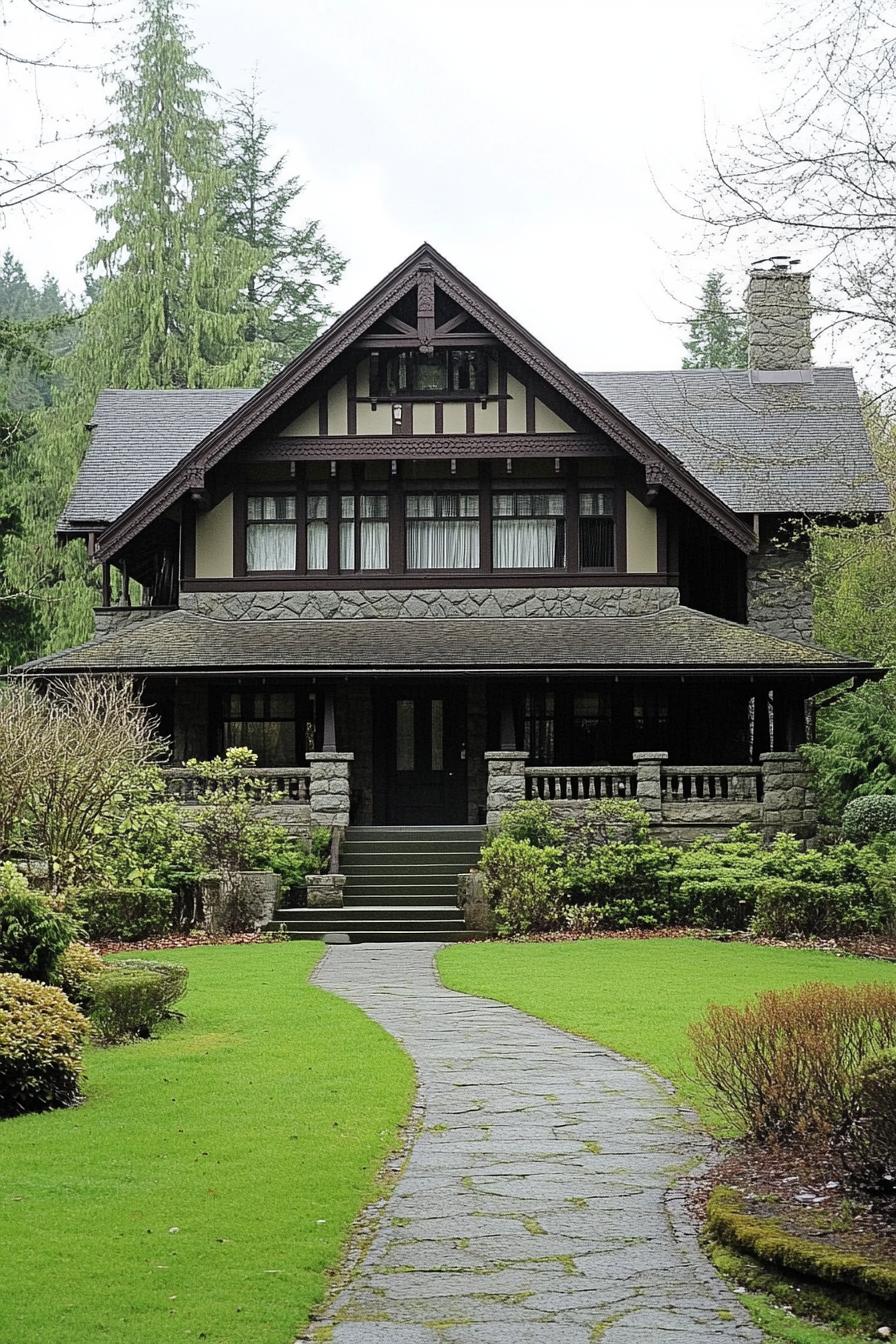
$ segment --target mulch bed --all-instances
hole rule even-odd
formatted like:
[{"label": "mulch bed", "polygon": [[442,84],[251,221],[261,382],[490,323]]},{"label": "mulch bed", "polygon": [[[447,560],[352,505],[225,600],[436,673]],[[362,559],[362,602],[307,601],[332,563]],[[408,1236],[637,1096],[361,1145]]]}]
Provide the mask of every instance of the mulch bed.
[{"label": "mulch bed", "polygon": [[842,956],[846,955],[890,961],[896,961],[896,935],[866,935],[859,937],[824,940],[794,937],[782,940],[755,936],[745,932],[723,932],[703,928],[673,927],[658,929],[636,929],[620,931],[602,931],[587,935],[571,932],[553,932],[527,935],[506,941],[533,942],[571,942],[589,939],[671,939],[684,937],[789,949],[823,951]]},{"label": "mulch bed", "polygon": [[96,951],[102,954],[117,952],[138,951],[153,951],[204,946],[248,944],[268,940],[259,933],[250,933],[218,936],[212,937],[200,932],[180,934],[173,934],[158,938],[127,942],[123,941],[94,942],[90,944]]},{"label": "mulch bed", "polygon": [[896,1209],[876,1206],[865,1195],[852,1189],[834,1153],[815,1153],[741,1141],[728,1151],[722,1160],[690,1184],[690,1203],[701,1222],[711,1190],[719,1185],[730,1186],[744,1197],[746,1212],[755,1217],[768,1218],[789,1233],[847,1253],[857,1254],[874,1263],[896,1263]]}]

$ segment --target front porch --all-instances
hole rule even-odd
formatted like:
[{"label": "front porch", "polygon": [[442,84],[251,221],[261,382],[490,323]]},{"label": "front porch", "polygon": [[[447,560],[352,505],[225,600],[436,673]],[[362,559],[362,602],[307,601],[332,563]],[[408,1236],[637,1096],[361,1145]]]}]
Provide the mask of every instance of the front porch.
[{"label": "front porch", "polygon": [[187,804],[196,800],[197,782],[180,762],[217,753],[237,745],[251,747],[259,756],[259,770],[281,794],[275,818],[297,831],[316,826],[423,826],[496,825],[502,810],[526,798],[544,798],[561,812],[581,807],[594,798],[637,798],[661,834],[722,830],[746,820],[767,830],[792,828],[805,837],[815,832],[815,816],[796,749],[807,735],[806,685],[754,679],[558,677],[540,678],[482,677],[325,678],[245,678],[223,682],[183,678],[174,687],[146,687],[172,745],[169,791]]}]

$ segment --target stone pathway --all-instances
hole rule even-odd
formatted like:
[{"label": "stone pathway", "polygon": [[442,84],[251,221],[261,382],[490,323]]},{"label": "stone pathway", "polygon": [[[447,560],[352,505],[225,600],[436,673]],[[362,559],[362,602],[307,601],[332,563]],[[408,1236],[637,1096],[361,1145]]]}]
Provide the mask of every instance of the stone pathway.
[{"label": "stone pathway", "polygon": [[638,1344],[648,1339],[678,1344],[758,1343],[762,1336],[701,1254],[680,1203],[666,1194],[678,1176],[708,1148],[663,1084],[640,1067],[591,1043],[547,1026],[507,1006],[449,991],[436,980],[431,944],[333,946],[316,971],[316,984],[354,1002],[402,1042],[417,1064],[423,1125],[362,1262],[307,1337],[347,1344]]}]

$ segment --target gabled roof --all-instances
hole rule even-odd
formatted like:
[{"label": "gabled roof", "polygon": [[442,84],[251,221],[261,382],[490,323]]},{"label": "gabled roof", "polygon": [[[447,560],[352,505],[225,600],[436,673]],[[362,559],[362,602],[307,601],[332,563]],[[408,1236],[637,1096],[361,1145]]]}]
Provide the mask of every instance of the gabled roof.
[{"label": "gabled roof", "polygon": [[574,671],[732,674],[763,669],[778,675],[813,674],[832,684],[854,675],[876,675],[871,665],[812,645],[798,644],[679,605],[644,616],[501,618],[438,617],[355,619],[213,619],[178,611],[152,616],[86,645],[28,663],[18,671],[49,676],[78,673],[188,674],[192,672],[375,672],[443,672]]},{"label": "gabled roof", "polygon": [[783,386],[753,382],[747,370],[681,370],[666,372],[587,373],[582,376],[649,436],[672,451],[687,468],[734,511],[749,513],[778,512],[836,513],[889,511],[889,495],[872,457],[853,374],[847,368],[817,368],[810,382]]},{"label": "gabled roof", "polygon": [[436,285],[602,431],[647,468],[649,484],[667,488],[742,550],[752,550],[756,544],[752,532],[726,505],[685,468],[672,452],[655,442],[609,403],[603,395],[556,357],[429,245],[425,243],[268,383],[244,401],[139,498],[127,508],[105,532],[95,553],[97,559],[109,558],[189,490],[203,485],[205,473],[267,422],[416,285],[423,271],[432,275]]},{"label": "gabled roof", "polygon": [[[589,373],[581,375],[644,432],[671,451],[688,470],[731,509],[740,513],[838,513],[887,511],[891,504],[870,452],[853,375],[847,368],[816,368],[812,384],[785,388],[752,384],[746,370],[695,370]],[[230,415],[254,395],[253,389],[173,391],[108,391],[101,394],[94,414],[95,428],[74,490],[60,522],[60,531],[79,531],[88,523],[109,525],[153,487]]]}]

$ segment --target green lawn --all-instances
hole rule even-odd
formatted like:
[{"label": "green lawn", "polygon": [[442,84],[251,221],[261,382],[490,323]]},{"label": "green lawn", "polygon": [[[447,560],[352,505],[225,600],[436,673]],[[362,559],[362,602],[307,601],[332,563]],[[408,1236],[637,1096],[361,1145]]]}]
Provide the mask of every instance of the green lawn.
[{"label": "green lawn", "polygon": [[187,1019],[152,1041],[87,1053],[87,1102],[79,1108],[0,1122],[0,1341],[4,1344],[175,1344],[290,1344],[325,1291],[327,1269],[338,1262],[348,1224],[376,1189],[377,1173],[410,1106],[414,1080],[410,1061],[390,1037],[353,1007],[306,984],[322,945],[296,943],[191,949],[163,954],[190,967],[190,990],[181,1006]]},{"label": "green lawn", "polygon": [[825,953],[689,939],[597,939],[558,943],[475,943],[454,945],[440,952],[437,964],[444,983],[451,988],[503,1001],[550,1023],[605,1044],[630,1057],[642,1060],[675,1083],[713,1129],[721,1128],[706,1095],[690,1075],[687,1028],[711,1002],[740,1002],[763,989],[788,987],[814,980],[846,985],[875,980],[896,982],[896,964],[838,957]]}]

